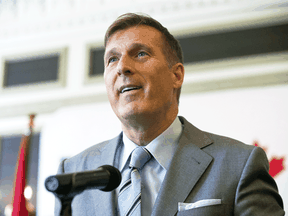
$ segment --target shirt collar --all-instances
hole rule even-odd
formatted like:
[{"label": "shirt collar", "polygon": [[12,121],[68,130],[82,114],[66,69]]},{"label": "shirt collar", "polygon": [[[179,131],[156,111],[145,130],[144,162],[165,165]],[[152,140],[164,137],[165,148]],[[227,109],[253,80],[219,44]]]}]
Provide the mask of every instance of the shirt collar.
[{"label": "shirt collar", "polygon": [[123,144],[122,157],[122,161],[120,165],[120,171],[122,170],[130,155],[133,150],[137,147],[139,146],[133,142],[126,136],[124,132],[123,133],[123,142],[124,146]]},{"label": "shirt collar", "polygon": [[[167,170],[173,155],[174,155],[182,130],[182,125],[178,117],[176,117],[172,124],[161,134],[149,143],[146,147],[148,150],[162,167]],[[122,170],[129,157],[131,153],[138,145],[133,142],[123,133],[123,141],[124,145],[122,157],[122,162],[120,168],[120,170]]]}]

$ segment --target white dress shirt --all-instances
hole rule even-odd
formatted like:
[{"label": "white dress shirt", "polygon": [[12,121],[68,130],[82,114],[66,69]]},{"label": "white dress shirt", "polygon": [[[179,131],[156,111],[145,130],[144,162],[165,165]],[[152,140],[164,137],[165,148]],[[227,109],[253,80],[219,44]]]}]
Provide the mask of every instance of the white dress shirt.
[{"label": "white dress shirt", "polygon": [[[182,125],[178,117],[176,117],[172,124],[161,134],[148,144],[145,148],[150,152],[153,157],[148,161],[140,172],[142,184],[141,207],[142,205],[142,216],[151,216],[152,210],[162,183],[163,181],[172,158],[175,152],[178,142],[180,136],[182,131]],[[124,145],[119,148],[117,153],[118,157],[118,167],[122,174],[125,169],[129,169],[130,154],[135,148],[139,146],[133,142],[123,133],[123,141]],[[116,190],[116,197],[118,197],[119,190],[119,186]]]}]

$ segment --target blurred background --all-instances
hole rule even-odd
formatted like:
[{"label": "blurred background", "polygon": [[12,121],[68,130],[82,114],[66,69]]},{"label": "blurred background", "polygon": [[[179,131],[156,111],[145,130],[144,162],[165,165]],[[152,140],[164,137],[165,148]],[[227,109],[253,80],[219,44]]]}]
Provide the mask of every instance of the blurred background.
[{"label": "blurred background", "polygon": [[228,136],[251,145],[258,145],[265,149],[270,163],[270,172],[276,181],[286,210],[288,206],[288,87],[288,0],[264,0],[121,0],[0,0],[0,216],[10,216],[12,209],[13,185],[21,136],[28,131],[29,114],[35,114],[34,131],[29,150],[27,162],[25,197],[30,215],[53,216],[54,196],[46,191],[43,184],[47,176],[55,174],[61,160],[74,155],[94,144],[118,135],[121,130],[120,124],[109,105],[103,78],[103,45],[105,30],[120,15],[127,12],[139,12],[147,14],[159,21],[179,40],[183,48],[185,65],[185,78],[180,99],[180,114],[201,130]]}]

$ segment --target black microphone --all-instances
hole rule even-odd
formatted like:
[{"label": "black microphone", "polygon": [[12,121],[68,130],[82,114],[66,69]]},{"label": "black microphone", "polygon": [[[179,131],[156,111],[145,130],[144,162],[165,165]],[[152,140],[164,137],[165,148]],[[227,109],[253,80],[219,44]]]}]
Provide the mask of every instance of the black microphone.
[{"label": "black microphone", "polygon": [[73,197],[87,189],[99,189],[103,191],[111,191],[117,188],[121,181],[121,174],[118,169],[109,165],[105,165],[100,167],[95,170],[80,172],[71,173],[65,174],[61,174],[48,177],[45,181],[45,186],[47,190],[53,193],[59,197]]}]

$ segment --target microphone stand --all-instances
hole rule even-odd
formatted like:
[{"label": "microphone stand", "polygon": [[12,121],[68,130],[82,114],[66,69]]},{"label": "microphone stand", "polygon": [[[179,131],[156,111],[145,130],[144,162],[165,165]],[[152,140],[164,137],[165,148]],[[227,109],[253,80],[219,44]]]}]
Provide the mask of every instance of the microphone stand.
[{"label": "microphone stand", "polygon": [[62,195],[55,193],[53,193],[55,196],[56,197],[60,200],[61,204],[60,216],[72,216],[72,206],[71,208],[72,202],[75,196],[81,193],[82,192],[75,192],[77,193],[73,192],[75,193],[70,193],[66,195],[60,194]]},{"label": "microphone stand", "polygon": [[73,200],[74,197],[70,198],[61,198],[57,197],[60,199],[61,203],[61,207],[60,216],[72,216],[72,211],[71,204]]}]

